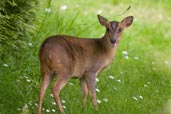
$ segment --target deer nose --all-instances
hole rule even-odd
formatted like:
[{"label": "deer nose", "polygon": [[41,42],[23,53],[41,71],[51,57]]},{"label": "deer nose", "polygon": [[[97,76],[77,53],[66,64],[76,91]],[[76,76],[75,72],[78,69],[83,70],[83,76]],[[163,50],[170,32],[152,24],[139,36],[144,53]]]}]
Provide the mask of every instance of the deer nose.
[{"label": "deer nose", "polygon": [[110,41],[112,44],[116,43],[116,39],[112,38],[111,37]]}]

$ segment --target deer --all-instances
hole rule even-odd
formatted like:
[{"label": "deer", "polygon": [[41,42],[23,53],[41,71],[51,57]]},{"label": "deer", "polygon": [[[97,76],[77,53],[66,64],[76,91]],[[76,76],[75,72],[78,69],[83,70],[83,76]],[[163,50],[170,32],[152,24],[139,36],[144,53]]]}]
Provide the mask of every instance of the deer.
[{"label": "deer", "polygon": [[47,88],[51,81],[56,77],[56,79],[52,88],[52,92],[55,101],[61,114],[65,114],[60,98],[60,92],[65,86],[71,78],[76,78],[80,80],[81,91],[82,95],[82,103],[84,107],[87,101],[87,97],[89,94],[94,108],[97,108],[96,91],[96,76],[104,69],[111,64],[113,59],[124,29],[128,27],[132,24],[133,20],[133,16],[129,16],[125,18],[120,22],[116,21],[110,21],[101,15],[97,15],[100,24],[106,28],[106,32],[102,38],[80,38],[72,36],[64,35],[57,35],[48,37],[42,44],[40,48],[39,53],[40,69],[42,77],[42,82],[40,86],[39,98],[38,105],[38,114],[41,114],[42,102]]}]

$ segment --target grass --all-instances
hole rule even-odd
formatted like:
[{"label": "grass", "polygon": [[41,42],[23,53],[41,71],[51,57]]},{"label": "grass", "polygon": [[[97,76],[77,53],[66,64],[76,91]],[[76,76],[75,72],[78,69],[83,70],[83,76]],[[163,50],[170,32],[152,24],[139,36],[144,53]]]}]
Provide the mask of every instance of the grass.
[{"label": "grass", "polygon": [[[98,11],[104,16],[110,20],[121,20],[128,15],[132,15],[135,17],[133,25],[129,28],[125,30],[114,60],[113,63],[98,76],[99,82],[97,82],[97,88],[101,91],[97,93],[97,98],[101,101],[97,111],[92,106],[90,98],[85,108],[81,107],[81,94],[78,80],[71,79],[69,84],[61,91],[61,99],[63,99],[63,104],[66,108],[65,110],[67,114],[171,114],[170,100],[171,98],[171,54],[171,35],[170,31],[171,29],[170,25],[171,19],[170,11],[171,9],[170,5],[171,1],[167,0],[162,0],[154,1],[156,0],[134,1],[129,2],[126,0],[121,1],[115,0],[103,1],[105,0],[93,1],[89,0],[85,1],[80,1],[74,0],[70,1],[66,0],[57,1],[53,0],[51,6],[51,12],[48,13],[39,32],[38,30],[45,14],[45,6],[43,6],[38,13],[41,17],[35,23],[38,33],[36,37],[33,36],[31,43],[24,52],[21,52],[21,58],[17,58],[18,60],[12,57],[7,57],[7,61],[0,61],[1,65],[0,76],[0,114],[28,114],[30,111],[36,114],[39,88],[41,80],[39,70],[38,53],[38,49],[42,41],[48,36],[56,34],[64,34],[90,38],[93,37],[101,37],[105,30],[98,22],[96,15]],[[58,113],[56,106],[53,104],[54,100],[51,96],[51,88],[53,84],[51,84],[46,94],[43,105],[43,114],[50,113]],[[130,5],[131,5],[131,9],[123,15],[119,15]],[[129,59],[126,59],[122,52],[127,51]],[[62,6],[65,7],[66,4],[66,10],[61,10]]]}]

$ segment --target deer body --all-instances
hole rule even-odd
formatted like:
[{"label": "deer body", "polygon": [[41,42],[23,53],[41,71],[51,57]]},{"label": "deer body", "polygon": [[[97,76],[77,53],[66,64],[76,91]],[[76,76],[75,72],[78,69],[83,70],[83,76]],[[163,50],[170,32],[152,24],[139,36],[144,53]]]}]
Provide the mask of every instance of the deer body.
[{"label": "deer body", "polygon": [[[114,54],[113,55],[114,48],[111,48],[107,46],[109,45],[104,45],[105,39],[92,39],[74,38],[76,37],[57,35],[59,36],[53,36],[47,39],[42,46],[40,52],[40,60],[41,60],[43,64],[47,65],[47,68],[45,72],[49,72],[57,74],[61,72],[60,70],[62,69],[62,73],[65,71],[66,74],[70,75],[70,77],[76,77],[81,78],[85,72],[90,72],[90,71],[94,72],[98,72],[99,71],[105,67],[110,64],[113,58]],[[45,65],[40,65],[43,66]]]},{"label": "deer body", "polygon": [[[60,99],[59,94],[61,90],[67,83],[70,78],[76,78],[80,79],[80,83],[83,96],[83,105],[87,104],[86,103],[86,99],[89,91],[89,93],[92,99],[93,106],[96,107],[97,105],[95,87],[95,79],[98,73],[101,71],[111,63],[118,44],[119,42],[122,31],[118,30],[124,28],[128,26],[132,23],[133,17],[128,17],[121,22],[123,23],[115,22],[110,22],[102,16],[98,16],[99,21],[102,25],[106,27],[106,32],[104,36],[105,37],[95,39],[79,38],[78,38],[71,36],[62,35],[52,36],[46,39],[43,43],[40,49],[39,54],[40,66],[43,80],[41,86],[39,96],[38,114],[41,114],[41,108],[43,99],[45,92],[46,89],[51,81],[53,76],[57,74],[57,79],[53,87],[52,92],[54,96],[56,103],[58,106],[60,113],[64,113]],[[118,25],[120,28],[117,30]]]}]

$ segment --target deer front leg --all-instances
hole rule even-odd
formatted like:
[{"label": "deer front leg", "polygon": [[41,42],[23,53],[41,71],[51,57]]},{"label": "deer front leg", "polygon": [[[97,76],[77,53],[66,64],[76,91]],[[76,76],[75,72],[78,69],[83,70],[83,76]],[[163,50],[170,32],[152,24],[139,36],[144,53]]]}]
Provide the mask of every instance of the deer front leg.
[{"label": "deer front leg", "polygon": [[88,89],[89,90],[92,101],[94,108],[98,109],[97,108],[97,102],[96,97],[96,93],[95,89],[96,83],[95,84],[96,73],[92,72],[89,73],[88,72],[86,77]]},{"label": "deer front leg", "polygon": [[88,89],[86,79],[84,77],[80,79],[80,82],[82,94],[83,98],[82,102],[84,107],[85,107],[87,101]]}]

